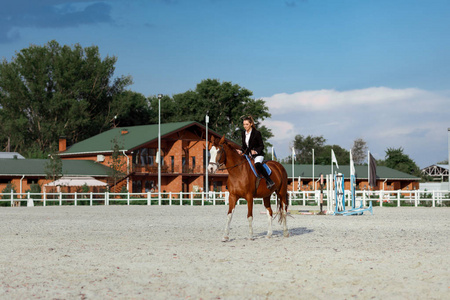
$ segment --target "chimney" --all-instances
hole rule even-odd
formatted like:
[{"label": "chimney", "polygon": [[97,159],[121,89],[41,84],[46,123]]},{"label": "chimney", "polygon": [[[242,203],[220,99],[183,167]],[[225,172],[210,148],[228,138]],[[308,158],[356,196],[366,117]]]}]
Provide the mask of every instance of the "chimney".
[{"label": "chimney", "polygon": [[67,145],[66,141],[66,137],[60,137],[59,140],[59,152],[63,152],[65,151],[67,147],[65,146]]}]

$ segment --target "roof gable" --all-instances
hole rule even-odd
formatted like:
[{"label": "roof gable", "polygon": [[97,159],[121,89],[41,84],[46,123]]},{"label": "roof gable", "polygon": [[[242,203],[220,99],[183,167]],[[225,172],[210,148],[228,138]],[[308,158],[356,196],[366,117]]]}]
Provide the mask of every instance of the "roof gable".
[{"label": "roof gable", "polygon": [[[60,153],[61,156],[72,154],[99,153],[112,152],[114,138],[117,138],[117,142],[121,150],[125,150],[127,151],[138,147],[154,140],[158,139],[158,124],[153,124],[151,125],[145,125],[114,128],[77,143],[73,145],[65,151]],[[201,124],[191,121],[184,122],[180,122],[161,124],[161,135],[162,137],[175,131],[178,131],[190,126],[195,125],[202,126]],[[126,133],[122,135],[122,131],[126,131]]]}]

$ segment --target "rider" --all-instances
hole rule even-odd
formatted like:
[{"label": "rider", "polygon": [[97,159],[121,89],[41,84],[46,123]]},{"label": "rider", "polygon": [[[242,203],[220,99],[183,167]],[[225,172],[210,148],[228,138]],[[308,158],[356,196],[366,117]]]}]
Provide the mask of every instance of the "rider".
[{"label": "rider", "polygon": [[243,125],[245,130],[242,133],[242,146],[241,150],[237,150],[239,154],[243,154],[250,155],[254,158],[256,170],[263,176],[266,181],[268,189],[271,189],[274,183],[269,176],[266,169],[262,164],[264,157],[264,145],[261,134],[255,127],[255,123],[251,115],[243,118]]}]

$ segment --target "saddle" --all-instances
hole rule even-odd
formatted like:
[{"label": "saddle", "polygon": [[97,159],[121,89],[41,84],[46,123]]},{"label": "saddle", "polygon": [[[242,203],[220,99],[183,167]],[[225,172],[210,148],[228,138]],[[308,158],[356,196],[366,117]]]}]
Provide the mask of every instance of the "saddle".
[{"label": "saddle", "polygon": [[[256,170],[254,165],[249,157],[249,156],[244,154],[244,155],[248,162],[251,168],[251,169],[256,177],[255,188],[253,196],[255,196],[259,186],[260,182],[260,181],[263,177],[258,174]],[[270,176],[272,172],[271,170],[263,160],[262,165],[266,170],[268,175]]]},{"label": "saddle", "polygon": [[[263,178],[257,172],[254,165],[248,155],[244,155],[248,162],[255,176],[260,179]],[[262,165],[266,170],[269,176],[270,176],[272,172],[268,165],[263,160]]]}]

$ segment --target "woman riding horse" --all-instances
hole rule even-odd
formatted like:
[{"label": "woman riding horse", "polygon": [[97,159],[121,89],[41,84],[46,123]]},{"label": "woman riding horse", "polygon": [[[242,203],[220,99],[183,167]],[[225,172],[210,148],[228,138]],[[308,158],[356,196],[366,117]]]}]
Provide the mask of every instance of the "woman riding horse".
[{"label": "woman riding horse", "polygon": [[243,119],[243,125],[245,130],[242,133],[242,149],[237,151],[240,154],[245,154],[253,157],[255,163],[255,167],[259,174],[263,176],[266,181],[267,189],[271,189],[274,183],[265,169],[262,164],[264,157],[264,145],[261,134],[256,128],[255,123],[252,116],[248,116]]},{"label": "woman riding horse", "polygon": [[273,212],[271,208],[270,201],[272,193],[276,193],[277,197],[279,220],[283,227],[283,233],[285,237],[289,236],[286,220],[288,203],[287,196],[287,175],[286,171],[282,165],[275,161],[266,162],[272,172],[271,176],[273,180],[274,184],[269,190],[265,185],[259,185],[257,178],[253,172],[249,163],[236,149],[226,142],[224,135],[220,140],[213,137],[211,139],[210,150],[211,158],[208,167],[209,172],[214,173],[218,170],[228,170],[228,176],[227,186],[229,191],[229,205],[227,217],[227,221],[223,241],[229,241],[230,224],[237,202],[240,198],[245,198],[247,202],[248,208],[247,218],[249,223],[249,233],[250,239],[253,239],[253,230],[252,226],[253,216],[253,197],[263,198],[263,202],[267,212],[269,228],[268,226],[267,238],[272,236],[272,226]]}]

